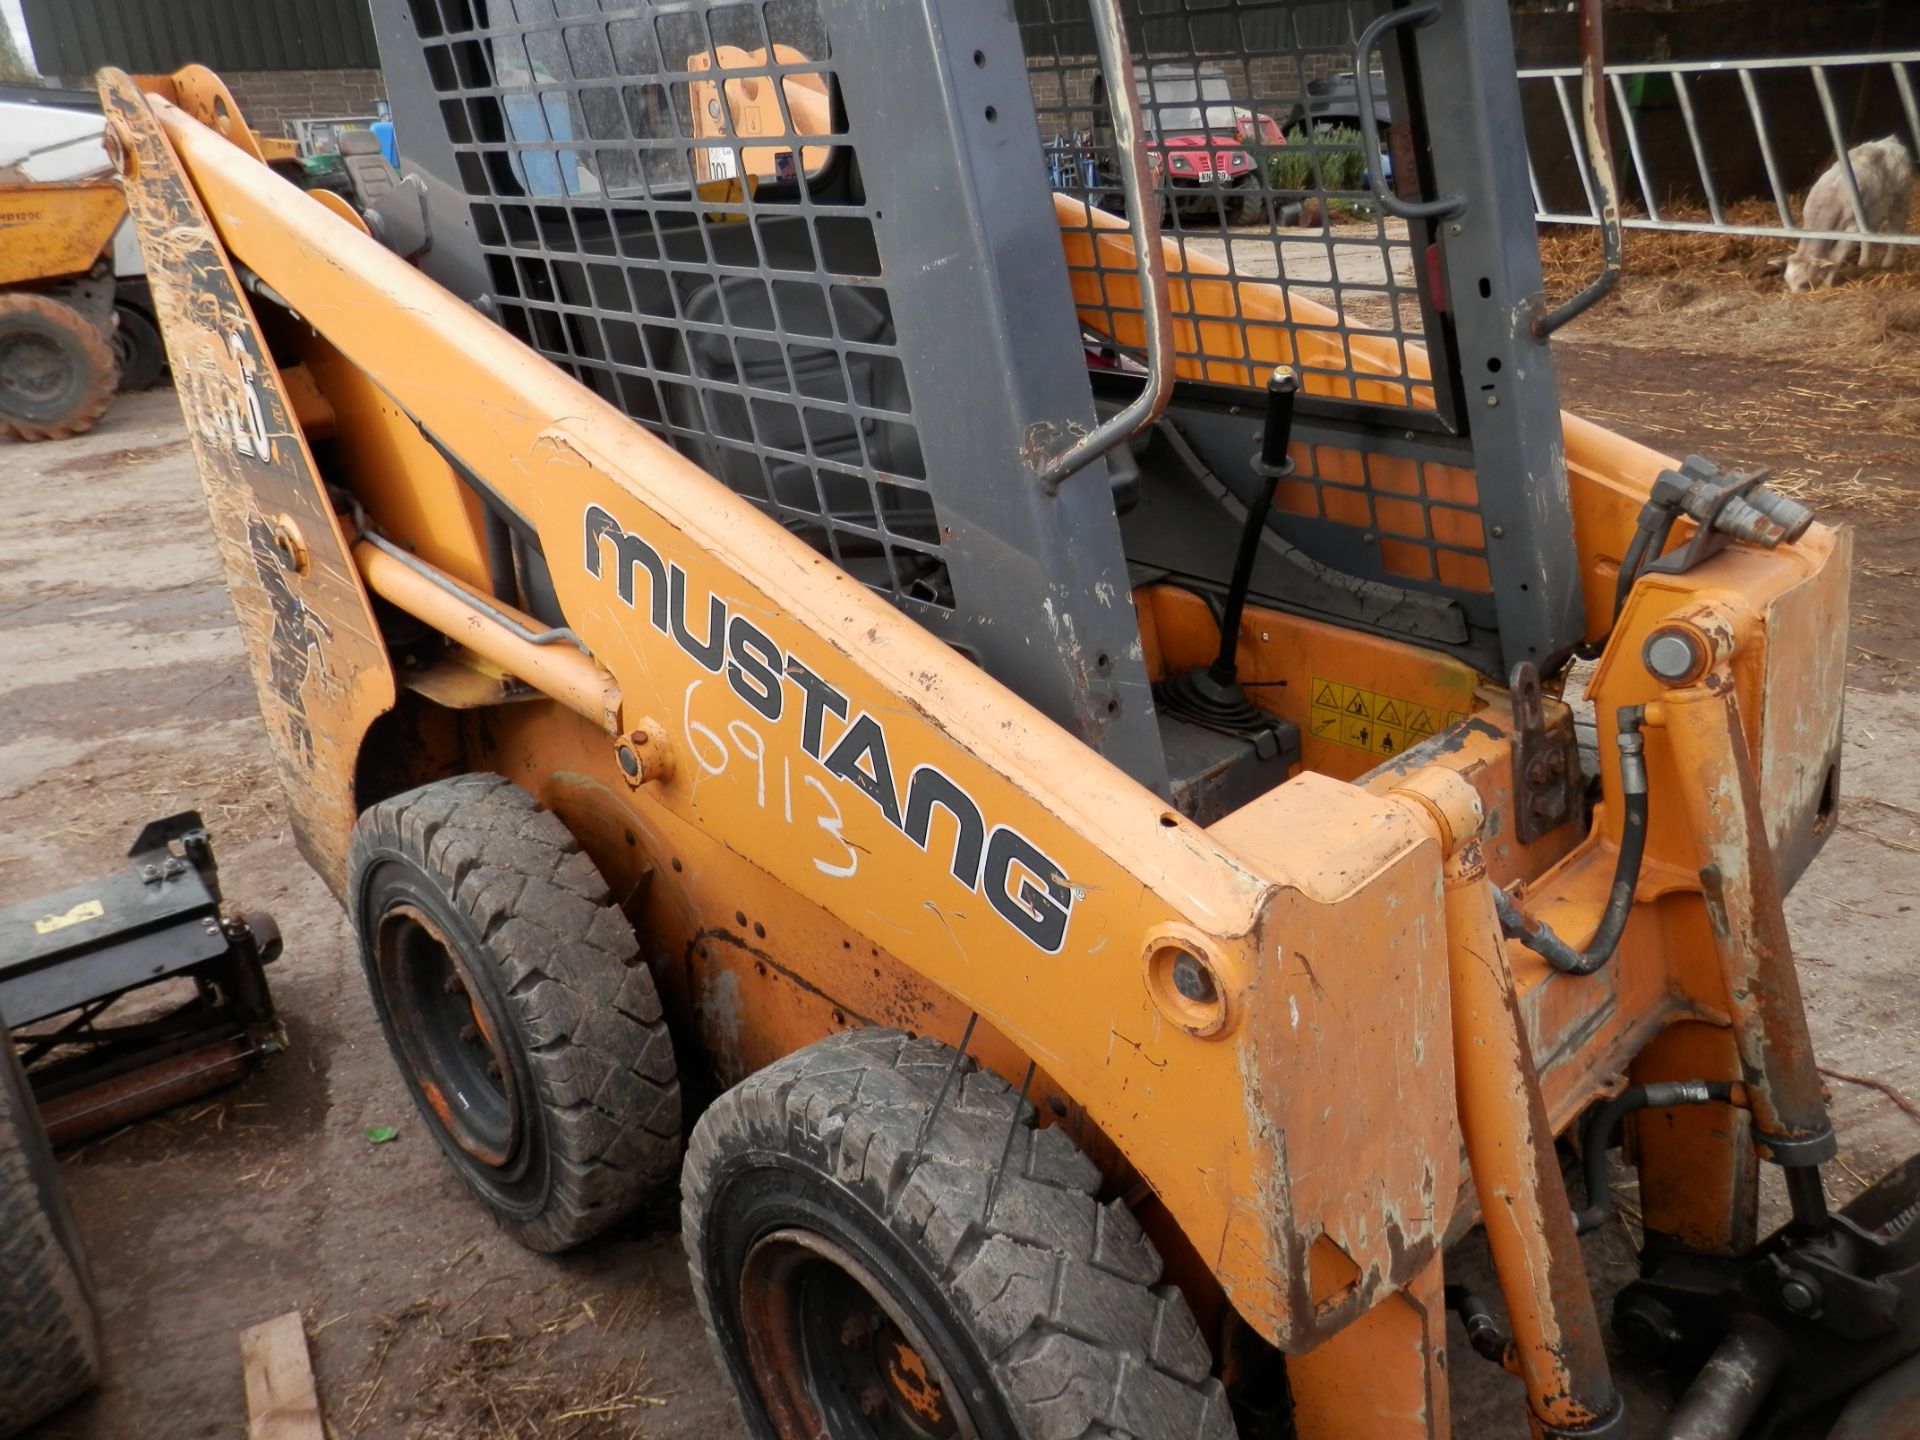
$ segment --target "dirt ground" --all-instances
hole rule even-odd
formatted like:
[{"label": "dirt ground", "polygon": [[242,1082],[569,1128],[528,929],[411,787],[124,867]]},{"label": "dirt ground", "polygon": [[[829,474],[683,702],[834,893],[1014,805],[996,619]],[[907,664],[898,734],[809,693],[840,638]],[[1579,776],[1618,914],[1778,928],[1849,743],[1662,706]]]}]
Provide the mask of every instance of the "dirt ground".
[{"label": "dirt ground", "polygon": [[[288,944],[271,977],[291,1051],[238,1088],[70,1152],[63,1165],[102,1290],[109,1372],[98,1393],[41,1429],[43,1440],[167,1440],[245,1435],[237,1331],[292,1308],[303,1312],[334,1440],[588,1440],[741,1437],[692,1309],[671,1206],[560,1260],[528,1255],[497,1233],[459,1188],[415,1117],[378,1035],[339,911],[293,850],[171,394],[127,397],[91,435],[55,445],[0,450],[0,887],[19,898],[115,868],[142,820],[197,806],[212,827],[229,897],[277,916]],[[1827,1066],[1920,1095],[1920,771],[1920,457],[1911,353],[1920,334],[1920,299],[1902,288],[1801,302],[1721,284],[1686,296],[1654,277],[1569,332],[1557,353],[1569,404],[1652,444],[1775,468],[1830,519],[1856,525],[1858,553],[1842,826],[1789,901],[1817,1036]],[[1920,1142],[1920,1121],[1876,1088],[1835,1079],[1832,1096],[1843,1149],[1829,1184],[1842,1201]],[[1515,1383],[1460,1348],[1453,1368],[1458,1435],[1524,1435]],[[1628,1248],[1618,1226],[1593,1242],[1596,1268],[1618,1277]],[[1852,343],[1791,344],[1823,321],[1851,326]],[[1634,1434],[1657,1427],[1658,1392],[1643,1390]],[[397,1141],[369,1144],[373,1125],[394,1125]]]}]

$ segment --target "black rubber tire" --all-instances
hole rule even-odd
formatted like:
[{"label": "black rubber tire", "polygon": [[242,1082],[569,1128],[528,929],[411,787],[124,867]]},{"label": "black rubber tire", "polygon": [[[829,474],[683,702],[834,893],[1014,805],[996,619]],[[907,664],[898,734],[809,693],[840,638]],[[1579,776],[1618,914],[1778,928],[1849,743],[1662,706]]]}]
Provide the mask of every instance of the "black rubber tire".
[{"label": "black rubber tire", "polygon": [[[433,783],[372,806],[357,822],[349,848],[349,909],[382,1027],[422,1116],[461,1176],[514,1237],[534,1251],[555,1252],[591,1238],[673,1183],[682,1149],[681,1093],[672,1046],[652,974],[640,956],[637,938],[597,869],[562,822],[520,787],[497,775],[473,774]],[[424,915],[440,932],[470,987],[463,992],[487,1025],[517,1097],[517,1136],[503,1162],[489,1165],[468,1151],[430,1103],[394,1020],[409,1002],[404,986],[384,977],[380,937],[409,913]]]},{"label": "black rubber tire", "polygon": [[[750,1360],[740,1307],[740,1276],[756,1243],[799,1227],[857,1257],[911,1317],[960,1391],[982,1440],[1230,1440],[1236,1433],[1210,1351],[1181,1292],[1160,1284],[1161,1258],[1123,1203],[1098,1203],[1099,1172],[1060,1129],[1035,1129],[1032,1110],[1000,1079],[965,1062],[935,1113],[955,1052],[936,1042],[878,1028],[835,1035],[768,1067],[722,1096],[694,1128],[683,1178],[683,1234],[697,1303],[749,1430],[763,1440],[778,1438]],[[829,1431],[834,1440],[882,1433],[855,1419]]]},{"label": "black rubber tire", "polygon": [[[92,428],[112,403],[118,380],[118,367],[108,335],[78,310],[58,300],[28,291],[0,292],[0,433],[25,441],[67,438]],[[8,379],[15,347],[31,347],[41,363],[55,365],[54,384],[22,388]],[[30,364],[28,372],[37,383],[47,374]]]},{"label": "black rubber tire", "polygon": [[93,1290],[69,1204],[46,1136],[13,1047],[0,1030],[0,1159],[0,1440],[14,1436],[92,1387],[98,1375],[100,1354]]},{"label": "black rubber tire", "polygon": [[1226,220],[1232,226],[1250,226],[1264,219],[1267,211],[1267,199],[1256,175],[1249,174],[1232,183],[1223,198],[1227,211]]},{"label": "black rubber tire", "polygon": [[120,371],[119,389],[124,392],[144,391],[156,384],[166,369],[167,357],[161,335],[154,323],[143,311],[129,304],[117,303],[115,307],[116,325],[113,338],[113,347]]}]

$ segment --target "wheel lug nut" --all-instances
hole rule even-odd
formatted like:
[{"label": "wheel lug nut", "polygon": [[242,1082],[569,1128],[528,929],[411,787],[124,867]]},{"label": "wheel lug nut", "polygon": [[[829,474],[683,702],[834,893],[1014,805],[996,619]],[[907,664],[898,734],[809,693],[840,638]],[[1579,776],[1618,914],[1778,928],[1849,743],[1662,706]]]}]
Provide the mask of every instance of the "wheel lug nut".
[{"label": "wheel lug nut", "polygon": [[448,973],[443,982],[443,992],[449,995],[457,995],[464,992],[464,986],[458,974]]},{"label": "wheel lug nut", "polygon": [[462,1027],[460,1034],[462,1041],[469,1044],[476,1043],[480,1037],[480,1033],[476,1023],[470,1022]]},{"label": "wheel lug nut", "polygon": [[858,1407],[862,1415],[869,1418],[875,1418],[886,1413],[890,1407],[885,1391],[876,1385],[867,1387],[861,1394],[858,1401]]},{"label": "wheel lug nut", "polygon": [[499,1060],[490,1058],[486,1064],[486,1072],[490,1079],[500,1079],[502,1072]]}]

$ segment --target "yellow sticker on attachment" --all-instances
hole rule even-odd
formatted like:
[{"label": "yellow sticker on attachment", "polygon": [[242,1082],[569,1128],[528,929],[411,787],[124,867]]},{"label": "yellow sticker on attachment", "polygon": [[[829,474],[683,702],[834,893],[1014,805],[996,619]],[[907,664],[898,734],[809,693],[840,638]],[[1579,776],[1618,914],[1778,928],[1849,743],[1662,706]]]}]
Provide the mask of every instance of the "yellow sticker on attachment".
[{"label": "yellow sticker on attachment", "polygon": [[51,933],[104,916],[105,911],[102,902],[98,898],[77,903],[64,913],[49,915],[35,922],[35,933],[43,935]]}]

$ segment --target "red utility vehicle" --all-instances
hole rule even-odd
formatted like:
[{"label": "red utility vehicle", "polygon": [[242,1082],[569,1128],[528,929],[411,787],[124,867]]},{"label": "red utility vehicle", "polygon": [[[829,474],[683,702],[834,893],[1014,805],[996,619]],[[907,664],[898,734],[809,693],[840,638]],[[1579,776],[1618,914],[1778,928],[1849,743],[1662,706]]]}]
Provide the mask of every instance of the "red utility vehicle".
[{"label": "red utility vehicle", "polygon": [[[1149,148],[1167,211],[1176,216],[1184,210],[1208,214],[1218,220],[1223,206],[1227,223],[1251,223],[1264,209],[1265,191],[1258,154],[1262,148],[1284,143],[1278,124],[1271,118],[1236,106],[1224,71],[1211,65],[1155,64],[1134,66],[1134,80],[1144,117]],[[1107,124],[1101,82],[1095,81],[1094,104]]]}]

